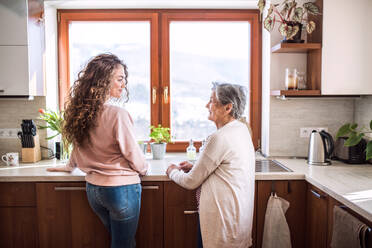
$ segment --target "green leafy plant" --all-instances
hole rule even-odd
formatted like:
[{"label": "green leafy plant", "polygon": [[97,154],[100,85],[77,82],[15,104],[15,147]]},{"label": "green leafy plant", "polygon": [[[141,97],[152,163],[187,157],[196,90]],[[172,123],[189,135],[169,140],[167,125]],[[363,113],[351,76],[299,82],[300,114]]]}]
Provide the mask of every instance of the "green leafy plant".
[{"label": "green leafy plant", "polygon": [[153,139],[155,143],[166,143],[170,142],[171,138],[169,131],[171,129],[164,127],[162,127],[160,123],[158,126],[159,127],[151,126],[150,127],[151,132],[149,137]]},{"label": "green leafy plant", "polygon": [[[49,140],[54,138],[57,136],[62,134],[62,127],[64,119],[63,118],[63,110],[62,112],[40,109],[38,111],[40,114],[39,119],[45,121],[46,125],[45,126],[41,125],[37,125],[39,129],[46,129],[48,128],[56,132],[58,132],[54,135],[50,136],[45,139]],[[68,143],[66,139],[63,138],[63,136],[60,138],[62,139],[64,150],[63,148],[64,154],[64,155],[68,157],[69,156],[72,149],[71,144]]]},{"label": "green leafy plant", "polygon": [[[369,124],[369,129],[365,127],[362,127],[358,129],[357,130],[358,124],[354,123],[348,123],[339,128],[338,132],[337,133],[336,138],[343,137],[347,136],[348,138],[344,144],[346,146],[353,146],[358,144],[367,133],[372,133],[372,119]],[[367,143],[366,150],[366,159],[368,160],[372,158],[372,140],[371,140]]]},{"label": "green leafy plant", "polygon": [[[285,0],[280,4],[270,4],[266,18],[264,20],[264,28],[270,32],[272,31],[276,23],[280,23],[278,29],[282,36],[285,36],[287,40],[291,40],[300,30],[300,24],[305,25],[307,33],[311,34],[315,30],[316,26],[315,22],[308,19],[308,14],[316,15],[320,15],[319,7],[312,2],[303,3],[302,7],[299,7],[296,0]],[[266,0],[259,0],[258,5],[261,15],[266,5]],[[280,10],[278,9],[280,6]]]},{"label": "green leafy plant", "polygon": [[62,128],[63,116],[62,118],[63,113],[59,112],[55,112],[50,110],[39,109],[38,111],[40,114],[39,119],[45,121],[47,125],[46,126],[40,125],[38,125],[38,128],[41,129],[46,129],[48,128],[58,133],[54,135],[46,138],[46,139],[50,140],[59,135],[62,133]]}]

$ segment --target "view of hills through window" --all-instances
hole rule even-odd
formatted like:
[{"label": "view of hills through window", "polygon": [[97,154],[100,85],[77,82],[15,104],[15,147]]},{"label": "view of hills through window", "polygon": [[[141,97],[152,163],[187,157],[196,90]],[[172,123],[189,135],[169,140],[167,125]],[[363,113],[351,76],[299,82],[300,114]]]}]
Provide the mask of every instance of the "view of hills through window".
[{"label": "view of hills through window", "polygon": [[[243,85],[249,88],[250,26],[248,22],[220,22],[222,21],[186,22],[178,21],[170,23],[170,71],[171,105],[171,122],[172,134],[179,140],[187,140],[191,138],[195,140],[203,140],[216,129],[214,123],[208,120],[209,113],[207,108],[205,107],[209,100],[212,86],[212,82],[231,83]],[[248,115],[248,103],[245,111]]]},{"label": "view of hills through window", "polygon": [[70,85],[77,79],[78,72],[82,69],[91,58],[101,53],[113,53],[123,60],[128,67],[128,79],[129,101],[124,104],[123,101],[114,101],[114,103],[124,106],[133,118],[137,140],[149,140],[150,112],[150,22],[72,22],[69,27],[70,61],[70,70],[71,72]]},{"label": "view of hills through window", "polygon": [[[216,81],[240,84],[246,86],[249,90],[250,60],[250,26],[248,22],[171,22],[170,29],[170,69],[171,123],[172,135],[175,140],[203,140],[216,129],[213,122],[208,120],[208,111],[205,107],[210,97],[212,82]],[[115,54],[127,64],[129,75],[128,80],[129,102],[125,103],[125,107],[131,115],[134,121],[136,135],[138,140],[148,140],[151,114],[150,95],[150,23],[145,21],[101,22],[76,22],[71,22],[69,29],[70,69],[70,86],[76,80],[78,72],[85,66],[89,59],[101,53],[108,52]],[[117,101],[116,104],[124,105],[123,101]],[[248,103],[245,115],[248,116]]]}]

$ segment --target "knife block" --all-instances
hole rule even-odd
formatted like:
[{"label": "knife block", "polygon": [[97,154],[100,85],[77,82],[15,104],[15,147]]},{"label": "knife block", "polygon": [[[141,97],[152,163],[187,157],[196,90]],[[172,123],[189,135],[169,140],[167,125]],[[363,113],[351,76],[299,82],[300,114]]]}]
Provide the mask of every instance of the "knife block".
[{"label": "knife block", "polygon": [[41,155],[40,146],[39,135],[37,134],[34,136],[33,137],[35,146],[32,148],[22,148],[21,152],[22,160],[23,163],[31,163],[36,162],[41,160]]}]

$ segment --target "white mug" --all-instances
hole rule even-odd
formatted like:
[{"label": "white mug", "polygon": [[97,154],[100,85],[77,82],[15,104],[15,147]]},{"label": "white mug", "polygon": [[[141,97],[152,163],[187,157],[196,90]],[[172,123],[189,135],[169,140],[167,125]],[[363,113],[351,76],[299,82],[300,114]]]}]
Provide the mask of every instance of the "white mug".
[{"label": "white mug", "polygon": [[6,166],[18,166],[19,164],[19,157],[18,153],[6,153],[6,154],[2,156],[2,160],[8,165]]}]

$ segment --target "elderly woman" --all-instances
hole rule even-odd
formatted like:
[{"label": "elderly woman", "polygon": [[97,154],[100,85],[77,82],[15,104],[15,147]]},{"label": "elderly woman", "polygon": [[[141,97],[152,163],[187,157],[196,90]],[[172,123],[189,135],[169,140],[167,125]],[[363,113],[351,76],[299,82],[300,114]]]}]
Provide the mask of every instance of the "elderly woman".
[{"label": "elderly woman", "polygon": [[213,83],[212,94],[206,107],[210,110],[208,119],[215,123],[217,131],[208,138],[205,148],[194,165],[183,161],[179,166],[172,164],[167,169],[168,176],[176,183],[183,187],[191,190],[197,188],[197,198],[200,193],[199,210],[199,217],[202,242],[202,248],[221,248],[248,247],[252,245],[251,233],[253,220],[254,196],[255,155],[248,124],[237,120],[241,117],[245,107],[246,99],[244,87],[238,85]]}]

